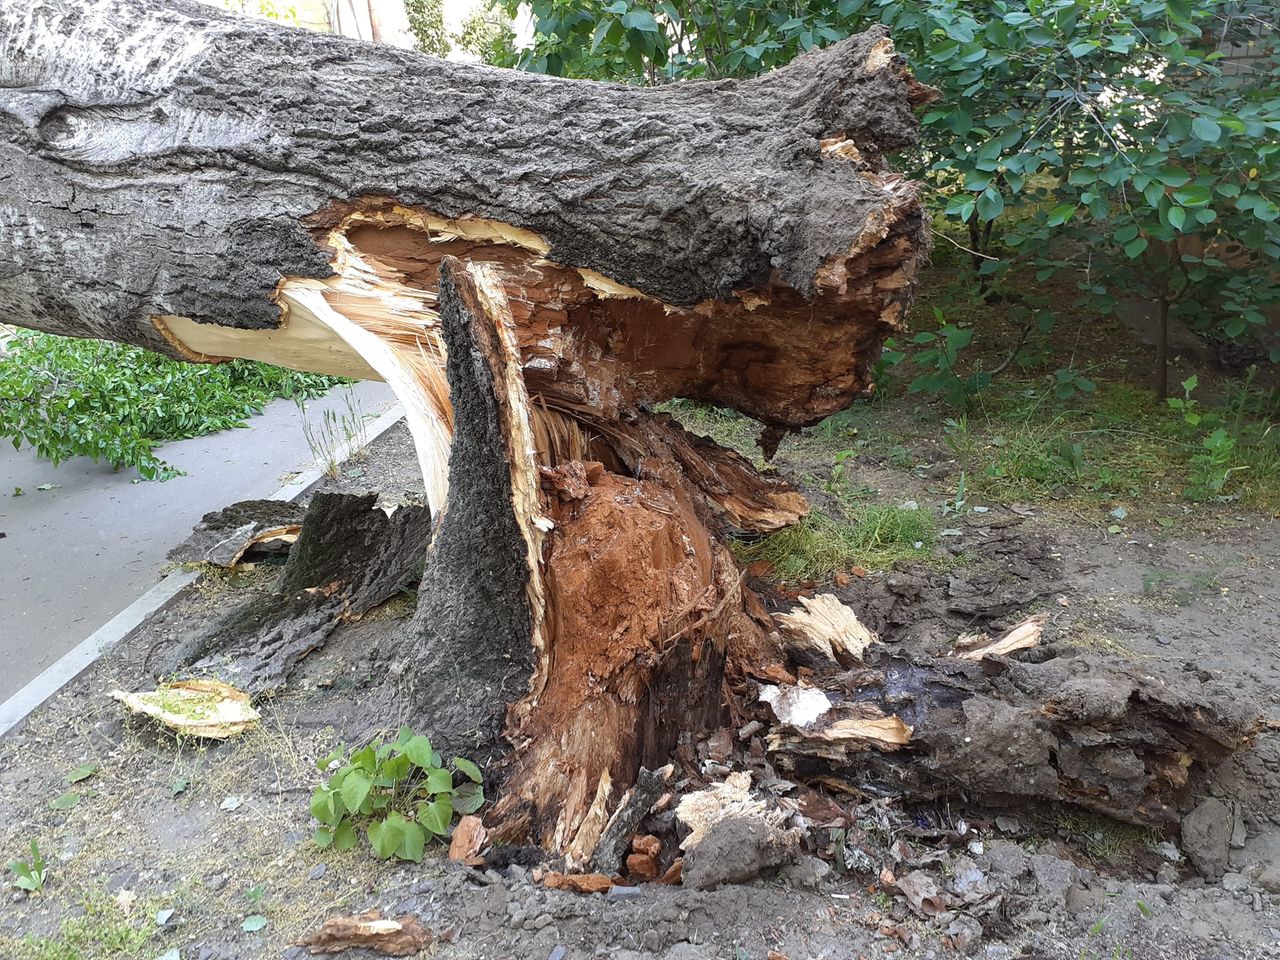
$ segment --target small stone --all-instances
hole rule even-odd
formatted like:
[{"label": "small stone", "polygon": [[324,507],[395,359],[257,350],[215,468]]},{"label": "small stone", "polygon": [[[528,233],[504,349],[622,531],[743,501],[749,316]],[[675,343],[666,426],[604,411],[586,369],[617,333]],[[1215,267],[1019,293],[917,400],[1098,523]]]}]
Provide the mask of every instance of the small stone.
[{"label": "small stone", "polygon": [[638,897],[644,892],[637,886],[616,885],[609,888],[606,894],[606,899],[628,899]]},{"label": "small stone", "polygon": [[[1021,822],[1017,818],[1008,816],[997,816],[995,819],[995,824],[998,830],[1005,833],[1014,834],[1021,832],[1022,828]],[[989,954],[993,947],[988,947]]]},{"label": "small stone", "polygon": [[1171,863],[1176,863],[1182,859],[1181,853],[1176,845],[1169,841],[1162,841],[1153,846],[1152,850],[1162,857],[1165,860]]},{"label": "small stone", "polygon": [[319,863],[312,867],[308,874],[308,878],[311,880],[318,880],[325,876],[327,872],[327,864],[323,863]]},{"label": "small stone", "polygon": [[1262,912],[1264,906],[1261,893],[1255,892],[1252,897],[1252,908],[1254,912]]},{"label": "small stone", "polygon": [[1280,894],[1280,867],[1274,866],[1267,866],[1258,876],[1257,881],[1258,885],[1267,892],[1273,894]]},{"label": "small stone", "polygon": [[547,960],[563,960],[566,954],[566,948],[562,945],[557,945],[551,952]]},{"label": "small stone", "polygon": [[1242,874],[1234,872],[1226,872],[1222,878],[1222,888],[1226,891],[1233,894],[1239,893],[1245,891],[1248,886],[1248,881]]},{"label": "small stone", "polygon": [[1064,898],[1067,892],[1077,880],[1079,871],[1075,864],[1050,854],[1036,854],[1030,858],[1031,868],[1036,880],[1038,890],[1042,895],[1054,899]]},{"label": "small stone", "polygon": [[649,929],[644,934],[642,938],[642,946],[647,954],[652,955],[658,954],[663,948],[662,935],[655,929]]},{"label": "small stone", "polygon": [[540,930],[549,925],[553,922],[553,916],[548,912],[544,912],[526,924],[526,928],[536,930]]},{"label": "small stone", "polygon": [[801,889],[816,890],[824,879],[828,877],[832,871],[831,866],[821,859],[810,855],[801,856],[796,863],[784,867],[779,873],[779,877]]},{"label": "small stone", "polygon": [[1159,883],[1166,885],[1172,886],[1176,884],[1178,880],[1178,873],[1176,868],[1170,863],[1164,863],[1156,872],[1156,878]]},{"label": "small stone", "polygon": [[226,885],[227,879],[225,875],[221,874],[216,874],[209,877],[205,882],[205,886],[212,891],[219,891]]},{"label": "small stone", "polygon": [[1105,895],[1102,891],[1085,889],[1078,884],[1074,884],[1066,891],[1065,902],[1067,910],[1074,915],[1091,914],[1102,908],[1105,902]]},{"label": "small stone", "polygon": [[519,929],[524,923],[527,916],[527,911],[517,906],[510,914],[510,922],[513,927]]}]

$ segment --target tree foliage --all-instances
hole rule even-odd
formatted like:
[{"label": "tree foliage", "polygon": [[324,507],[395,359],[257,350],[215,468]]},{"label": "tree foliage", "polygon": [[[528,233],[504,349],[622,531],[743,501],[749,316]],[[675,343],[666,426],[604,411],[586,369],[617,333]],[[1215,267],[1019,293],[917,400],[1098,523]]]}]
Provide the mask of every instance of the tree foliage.
[{"label": "tree foliage", "polygon": [[105,461],[116,468],[135,467],[144,479],[169,479],[179,473],[154,452],[160,442],[189,438],[240,425],[276,398],[319,396],[341,380],[242,360],[210,365],[178,362],[139,348],[106,342],[59,337],[21,330],[0,356],[0,436],[10,438],[17,449],[25,442],[55,464],[79,455]]},{"label": "tree foliage", "polygon": [[[1021,345],[1031,331],[1048,332],[1063,307],[1106,313],[1128,298],[1151,301],[1161,319],[1179,313],[1213,337],[1235,339],[1261,326],[1280,299],[1280,40],[1273,3],[1213,0],[799,0],[661,0],[538,0],[533,5],[536,39],[527,51],[506,50],[505,62],[535,71],[655,84],[690,77],[746,77],[780,66],[802,51],[841,39],[876,22],[886,24],[916,75],[943,94],[922,116],[922,148],[897,161],[933,187],[929,202],[965,237],[982,296],[1015,290]],[[1075,302],[1037,291],[1061,273],[1079,289]],[[944,324],[940,336],[955,345]]]}]

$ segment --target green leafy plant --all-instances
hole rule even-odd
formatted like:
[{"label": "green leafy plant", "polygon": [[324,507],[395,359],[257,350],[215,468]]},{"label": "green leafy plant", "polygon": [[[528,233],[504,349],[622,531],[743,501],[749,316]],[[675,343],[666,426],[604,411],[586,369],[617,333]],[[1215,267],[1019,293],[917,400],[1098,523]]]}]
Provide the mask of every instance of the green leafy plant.
[{"label": "green leafy plant", "polygon": [[351,849],[358,841],[358,830],[363,829],[376,857],[421,861],[427,841],[447,835],[455,815],[473,813],[484,804],[481,770],[469,760],[455,756],[449,769],[428,738],[403,727],[394,742],[375,741],[346,757],[341,747],[317,764],[323,772],[338,764],[338,769],[312,794],[310,810],[321,825],[313,837],[318,846]]},{"label": "green leafy plant", "polygon": [[14,885],[20,889],[30,892],[38,892],[42,891],[48,876],[47,865],[40,852],[37,841],[33,839],[30,844],[31,859],[27,861],[15,860],[9,862],[8,869],[15,874],[17,879],[13,881]]},{"label": "green leafy plant", "polygon": [[135,347],[105,342],[60,337],[20,330],[0,356],[0,436],[11,438],[16,449],[26,443],[55,464],[79,455],[105,461],[116,468],[135,467],[144,479],[169,479],[181,473],[156,455],[155,448],[164,441],[184,439],[244,425],[247,418],[278,398],[319,396],[342,380],[240,360],[219,364],[194,364],[175,361]]}]

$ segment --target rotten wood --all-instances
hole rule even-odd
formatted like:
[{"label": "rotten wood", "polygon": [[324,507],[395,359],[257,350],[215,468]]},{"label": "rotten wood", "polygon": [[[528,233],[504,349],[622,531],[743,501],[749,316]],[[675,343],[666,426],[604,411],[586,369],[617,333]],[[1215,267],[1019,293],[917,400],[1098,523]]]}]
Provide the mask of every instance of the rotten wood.
[{"label": "rotten wood", "polygon": [[388,956],[413,956],[432,944],[434,935],[415,918],[407,915],[397,919],[383,918],[378,910],[370,910],[357,915],[328,917],[316,932],[297,941],[297,946],[305,947],[313,954],[339,953],[354,949],[370,950]]}]

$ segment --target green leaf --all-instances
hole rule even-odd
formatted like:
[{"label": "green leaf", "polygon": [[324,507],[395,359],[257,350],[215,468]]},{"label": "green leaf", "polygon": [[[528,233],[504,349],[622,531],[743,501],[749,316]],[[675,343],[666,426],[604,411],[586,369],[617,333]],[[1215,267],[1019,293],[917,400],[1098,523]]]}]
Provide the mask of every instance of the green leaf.
[{"label": "green leaf", "polygon": [[421,768],[426,769],[432,767],[433,750],[429,739],[422,735],[414,735],[404,745],[404,754],[412,763]]},{"label": "green leaf", "polygon": [[381,859],[388,859],[398,850],[403,840],[403,827],[404,819],[399,814],[391,813],[385,820],[371,822],[367,828],[367,834],[375,855]]},{"label": "green leaf", "polygon": [[337,827],[333,835],[334,845],[337,850],[344,850],[349,849],[357,843],[358,838],[353,825],[349,820],[343,820]]},{"label": "green leaf", "polygon": [[99,770],[99,765],[94,762],[86,762],[73,769],[65,778],[68,783],[73,784],[84,780],[90,777]]},{"label": "green leaf", "polygon": [[343,802],[347,810],[354,814],[360,812],[370,792],[372,785],[367,775],[361,769],[351,769],[342,782],[341,791]]},{"label": "green leaf", "polygon": [[1196,117],[1192,123],[1192,132],[1195,137],[1208,143],[1215,143],[1220,139],[1222,131],[1218,123],[1206,117]]},{"label": "green leaf", "polygon": [[1191,176],[1184,170],[1178,167],[1166,165],[1161,167],[1156,173],[1156,178],[1168,186],[1175,187],[1180,187],[1187,183],[1191,180]]},{"label": "green leaf", "polygon": [[418,824],[407,820],[403,826],[403,838],[397,854],[400,858],[417,863],[421,862],[425,846],[426,836],[422,827]]},{"label": "green leaf", "polygon": [[1152,182],[1143,189],[1143,196],[1149,206],[1153,208],[1158,208],[1165,195],[1165,188],[1163,184],[1156,182]]},{"label": "green leaf", "polygon": [[647,33],[660,33],[660,27],[653,16],[648,10],[636,9],[628,12],[623,16],[622,21],[624,27],[641,31]]},{"label": "green leaf", "polygon": [[1088,55],[1098,48],[1098,42],[1093,40],[1079,40],[1068,45],[1068,50],[1073,57],[1078,59]]},{"label": "green leaf", "polygon": [[1167,220],[1170,226],[1177,230],[1181,231],[1186,221],[1187,213],[1185,209],[1181,207],[1173,206],[1167,211]]},{"label": "green leaf", "polygon": [[1135,238],[1139,232],[1139,227],[1135,224],[1127,224],[1116,229],[1113,235],[1115,240],[1120,243],[1127,243]]},{"label": "green leaf", "polygon": [[1135,258],[1143,253],[1148,248],[1148,240],[1144,237],[1138,237],[1124,246],[1124,253],[1131,259]]},{"label": "green leaf", "polygon": [[1194,207],[1203,206],[1211,202],[1212,194],[1209,187],[1197,184],[1188,184],[1175,190],[1174,199],[1180,204],[1187,207]]},{"label": "green leaf", "polygon": [[417,812],[419,821],[424,828],[436,835],[445,835],[448,831],[453,815],[452,795],[448,794],[441,794],[431,801],[419,803]]},{"label": "green leaf", "polygon": [[977,209],[979,217],[982,221],[990,221],[998,217],[1004,211],[1004,202],[1000,192],[993,187],[989,187],[979,195],[977,202]]},{"label": "green leaf", "polygon": [[316,845],[321,848],[327,848],[333,843],[334,837],[333,833],[329,829],[323,828],[317,828],[313,835],[313,840]]},{"label": "green leaf", "polygon": [[460,814],[465,815],[474,813],[482,807],[485,801],[483,790],[479,783],[464,783],[455,787],[452,797],[452,806],[454,811]]},{"label": "green leaf", "polygon": [[429,793],[435,794],[452,792],[453,787],[453,775],[448,769],[432,768],[427,774],[425,786]]},{"label": "green leaf", "polygon": [[481,783],[483,778],[480,768],[474,762],[462,757],[454,757],[453,764],[456,769],[470,780],[476,783]]},{"label": "green leaf", "polygon": [[241,926],[243,931],[248,932],[255,932],[260,931],[266,927],[268,922],[267,918],[260,914],[252,914],[245,918]]},{"label": "green leaf", "polygon": [[78,805],[81,799],[81,794],[70,790],[63,793],[49,804],[50,809],[57,810],[68,810],[73,808]]},{"label": "green leaf", "polygon": [[337,796],[335,791],[320,788],[313,793],[310,804],[310,813],[317,820],[324,824],[331,826],[336,825],[341,816],[341,812],[337,808]]},{"label": "green leaf", "polygon": [[1052,209],[1049,213],[1047,219],[1048,226],[1056,226],[1064,224],[1071,219],[1075,211],[1075,206],[1072,204],[1062,204]]}]

